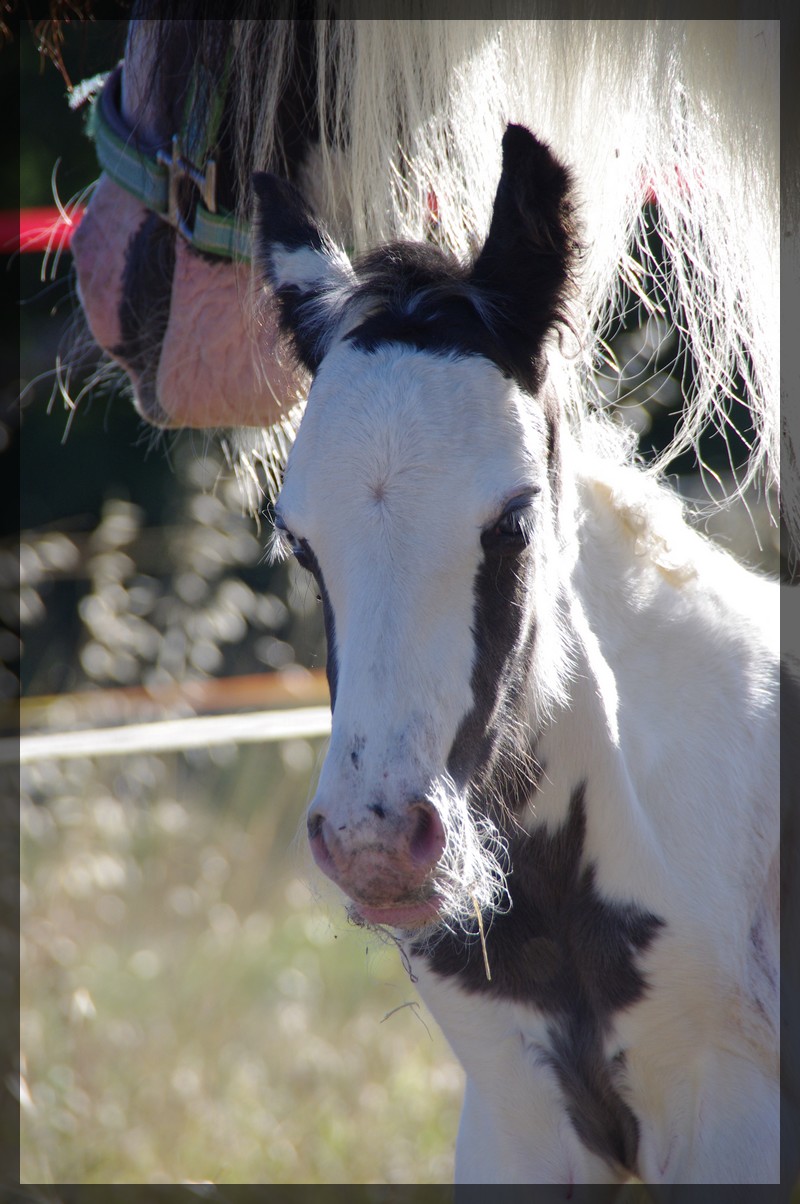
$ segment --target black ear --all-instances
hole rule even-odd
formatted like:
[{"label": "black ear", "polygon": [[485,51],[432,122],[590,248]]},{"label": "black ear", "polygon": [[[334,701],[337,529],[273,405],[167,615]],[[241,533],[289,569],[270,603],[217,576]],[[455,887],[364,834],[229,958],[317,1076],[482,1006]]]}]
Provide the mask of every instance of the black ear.
[{"label": "black ear", "polygon": [[497,334],[506,343],[513,360],[529,365],[534,385],[541,375],[541,354],[544,337],[555,322],[565,317],[564,304],[570,293],[577,242],[570,172],[554,156],[548,147],[521,125],[508,125],[502,141],[502,169],[487,239],[475,262],[471,279],[499,316]]},{"label": "black ear", "polygon": [[281,328],[290,338],[298,358],[310,371],[315,372],[327,349],[352,288],[354,278],[348,257],[332,241],[323,227],[316,222],[299,191],[289,182],[270,173],[257,173],[252,177],[256,200],[254,227],[254,249],[266,281],[272,287],[278,306]]}]

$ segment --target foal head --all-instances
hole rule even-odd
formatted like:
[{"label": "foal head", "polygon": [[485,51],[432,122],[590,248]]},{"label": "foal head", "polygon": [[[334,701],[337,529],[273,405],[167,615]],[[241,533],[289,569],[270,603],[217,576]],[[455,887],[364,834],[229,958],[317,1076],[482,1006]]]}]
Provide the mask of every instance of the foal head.
[{"label": "foal head", "polygon": [[355,917],[404,929],[466,919],[476,904],[490,908],[502,890],[502,819],[535,789],[535,727],[559,694],[565,645],[559,628],[558,559],[559,422],[547,368],[549,334],[564,315],[575,240],[568,172],[527,130],[511,125],[503,139],[503,166],[488,237],[473,265],[462,265],[429,244],[389,244],[352,265],[309,214],[296,190],[272,175],[256,175],[258,248],[295,353],[314,378],[276,507],[276,543],[314,576],[325,614],[333,721],[331,743],[307,822],[317,864],[351,897]]}]

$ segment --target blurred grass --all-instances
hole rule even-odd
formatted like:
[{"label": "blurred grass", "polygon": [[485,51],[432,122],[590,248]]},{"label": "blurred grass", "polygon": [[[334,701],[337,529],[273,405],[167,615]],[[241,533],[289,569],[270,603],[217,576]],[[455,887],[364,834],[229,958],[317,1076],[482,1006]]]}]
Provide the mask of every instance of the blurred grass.
[{"label": "blurred grass", "polygon": [[219,1183],[434,1183],[451,1181],[454,1143],[463,1079],[433,1021],[423,1013],[395,949],[347,924],[340,904],[313,897],[307,882],[319,882],[304,860],[305,841],[296,839],[322,745],[298,740],[284,745],[182,755],[41,764],[24,773],[22,810],[21,1183],[159,1183],[206,1180]]}]

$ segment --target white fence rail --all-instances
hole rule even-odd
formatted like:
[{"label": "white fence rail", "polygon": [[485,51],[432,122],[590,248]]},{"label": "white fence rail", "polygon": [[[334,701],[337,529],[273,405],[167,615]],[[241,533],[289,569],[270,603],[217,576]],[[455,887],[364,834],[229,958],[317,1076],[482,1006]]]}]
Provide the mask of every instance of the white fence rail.
[{"label": "white fence rail", "polygon": [[16,739],[0,739],[0,764],[29,764],[47,760],[117,756],[133,754],[169,752],[231,744],[256,743],[327,736],[330,732],[331,719],[329,706],[314,706],[289,709],[195,717],[84,730],[33,734]]}]

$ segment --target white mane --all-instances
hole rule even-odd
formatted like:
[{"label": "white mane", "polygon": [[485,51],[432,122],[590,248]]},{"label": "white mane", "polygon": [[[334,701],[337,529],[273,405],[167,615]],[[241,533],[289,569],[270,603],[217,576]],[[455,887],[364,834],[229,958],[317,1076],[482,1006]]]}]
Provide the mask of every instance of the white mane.
[{"label": "white mane", "polygon": [[[317,21],[318,81],[322,128],[331,131],[307,166],[304,184],[321,218],[356,253],[389,238],[431,236],[435,206],[437,239],[464,258],[485,237],[499,170],[500,137],[507,120],[525,123],[577,172],[587,247],[582,266],[581,349],[565,367],[560,393],[576,424],[594,399],[592,372],[603,355],[603,336],[623,281],[640,294],[642,277],[653,268],[642,217],[643,202],[656,195],[668,265],[665,285],[675,311],[685,315],[684,339],[697,367],[682,422],[659,465],[693,444],[708,421],[726,432],[725,408],[737,373],[745,380],[754,419],[749,469],[738,484],[741,490],[766,469],[767,484],[774,482],[778,463],[778,214],[778,22],[542,21],[494,19],[493,4],[480,6],[490,20]],[[269,74],[254,73],[241,103],[258,130],[254,156],[240,159],[242,197],[249,196],[247,175],[269,161],[274,114],[294,35],[289,21],[276,33],[260,22],[236,24],[237,55],[245,62],[272,60]]]}]

